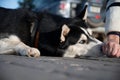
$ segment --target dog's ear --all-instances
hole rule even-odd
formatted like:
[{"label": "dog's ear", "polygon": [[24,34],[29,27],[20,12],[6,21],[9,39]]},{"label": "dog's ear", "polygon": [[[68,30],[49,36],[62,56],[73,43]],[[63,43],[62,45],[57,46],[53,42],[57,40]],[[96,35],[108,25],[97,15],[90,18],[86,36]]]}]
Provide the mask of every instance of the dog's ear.
[{"label": "dog's ear", "polygon": [[75,17],[78,18],[79,18],[83,20],[86,20],[87,16],[88,3],[86,2],[82,9],[81,8],[80,14]]},{"label": "dog's ear", "polygon": [[34,22],[37,18],[36,13],[31,11],[26,11],[26,13],[25,17],[26,21],[30,23]]},{"label": "dog's ear", "polygon": [[70,31],[70,29],[65,23],[62,27],[61,35],[60,38],[60,42],[64,42],[65,40],[65,36],[67,36]]}]

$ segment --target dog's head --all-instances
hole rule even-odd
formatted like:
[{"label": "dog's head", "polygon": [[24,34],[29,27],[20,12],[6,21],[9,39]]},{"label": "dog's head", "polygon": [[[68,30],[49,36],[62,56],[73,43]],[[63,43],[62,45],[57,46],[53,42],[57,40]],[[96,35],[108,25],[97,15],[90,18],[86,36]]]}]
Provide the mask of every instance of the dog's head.
[{"label": "dog's head", "polygon": [[96,39],[92,36],[92,31],[88,26],[85,21],[86,17],[85,18],[86,14],[87,5],[85,5],[85,6],[80,14],[81,15],[79,15],[70,21],[70,23],[63,25],[62,28],[60,40],[61,44],[60,42],[60,47],[61,49],[65,49],[64,55],[62,56],[66,57],[70,57],[83,56],[101,56],[102,54],[101,50],[101,46],[102,42]]},{"label": "dog's head", "polygon": [[102,55],[101,52],[101,44],[103,43],[91,36],[91,32],[89,28],[84,28],[80,26],[79,27],[77,26],[69,26],[69,27],[66,25],[65,24],[62,28],[62,30],[60,40],[60,44],[59,48],[62,49],[66,50],[65,51],[63,56],[65,57],[69,57],[84,56],[98,56]]}]

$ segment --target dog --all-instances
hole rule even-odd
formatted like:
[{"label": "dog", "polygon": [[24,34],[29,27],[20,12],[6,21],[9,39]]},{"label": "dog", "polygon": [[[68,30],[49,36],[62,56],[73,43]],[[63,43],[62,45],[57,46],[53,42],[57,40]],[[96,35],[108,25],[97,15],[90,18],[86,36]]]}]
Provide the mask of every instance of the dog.
[{"label": "dog", "polygon": [[[0,8],[0,15],[2,15],[0,18],[0,54],[14,54],[31,57],[32,55],[32,57],[47,56],[67,57],[71,57],[73,58],[81,56],[101,56],[101,50],[100,50],[102,42],[101,42],[93,37],[91,36],[91,32],[84,20],[86,8],[84,8],[82,12],[77,17],[73,18],[64,18],[60,16],[44,12],[43,13],[39,12],[38,13],[29,11],[24,9],[10,9]],[[37,48],[29,47],[32,45],[31,38],[32,32],[34,32],[35,35],[33,35],[34,39],[33,38],[34,46]],[[36,29],[34,30],[36,31],[32,31],[35,27]],[[36,27],[34,25],[37,23]]]}]

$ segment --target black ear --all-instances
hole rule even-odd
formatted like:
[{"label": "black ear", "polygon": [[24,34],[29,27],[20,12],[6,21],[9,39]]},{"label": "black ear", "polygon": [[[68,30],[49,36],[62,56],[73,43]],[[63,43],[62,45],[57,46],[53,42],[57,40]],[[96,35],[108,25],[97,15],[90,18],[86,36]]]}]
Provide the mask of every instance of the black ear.
[{"label": "black ear", "polygon": [[34,22],[37,18],[36,13],[31,11],[27,11],[25,17],[27,22],[31,23]]},{"label": "black ear", "polygon": [[80,14],[75,17],[77,18],[81,18],[79,19],[85,20],[87,15],[88,2],[86,2],[80,11]]}]

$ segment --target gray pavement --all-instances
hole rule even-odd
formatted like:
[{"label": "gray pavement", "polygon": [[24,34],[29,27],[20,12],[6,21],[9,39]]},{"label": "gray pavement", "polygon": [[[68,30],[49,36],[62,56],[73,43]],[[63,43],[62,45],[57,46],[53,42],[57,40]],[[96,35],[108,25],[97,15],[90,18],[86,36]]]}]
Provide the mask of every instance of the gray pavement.
[{"label": "gray pavement", "polygon": [[79,59],[64,58],[52,57],[46,57],[34,58],[30,58],[22,56],[8,55],[0,55],[0,80],[120,80],[120,59],[114,58],[108,58],[104,57],[94,58],[90,57],[86,58],[83,57]]}]

